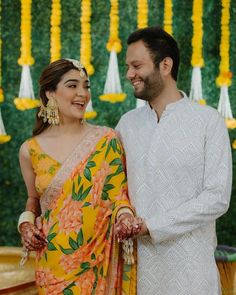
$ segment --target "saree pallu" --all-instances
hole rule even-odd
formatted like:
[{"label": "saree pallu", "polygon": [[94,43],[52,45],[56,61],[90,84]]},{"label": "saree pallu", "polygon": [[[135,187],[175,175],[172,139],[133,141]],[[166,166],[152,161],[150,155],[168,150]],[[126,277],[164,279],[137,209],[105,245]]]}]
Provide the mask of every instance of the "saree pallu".
[{"label": "saree pallu", "polygon": [[127,195],[127,184],[125,171],[123,150],[115,133],[112,129],[101,127],[93,127],[92,131],[88,134],[65,162],[54,177],[40,200],[42,212],[43,231],[48,241],[47,245],[37,253],[36,262],[36,283],[40,294],[62,294],[66,295],[77,294],[104,294],[113,295],[117,294],[131,295],[136,294],[136,265],[126,265],[122,258],[122,251],[114,236],[114,224],[117,211],[123,207],[130,207]]}]

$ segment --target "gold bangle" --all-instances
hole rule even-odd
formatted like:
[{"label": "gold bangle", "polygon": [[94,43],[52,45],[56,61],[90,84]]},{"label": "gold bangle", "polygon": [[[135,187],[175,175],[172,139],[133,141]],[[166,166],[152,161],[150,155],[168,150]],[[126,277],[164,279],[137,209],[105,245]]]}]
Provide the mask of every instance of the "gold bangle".
[{"label": "gold bangle", "polygon": [[17,228],[19,233],[21,233],[20,230],[20,225],[25,222],[30,222],[28,223],[34,224],[35,220],[35,214],[33,212],[29,211],[23,211],[25,212],[21,213],[20,218],[19,216],[18,224]]}]

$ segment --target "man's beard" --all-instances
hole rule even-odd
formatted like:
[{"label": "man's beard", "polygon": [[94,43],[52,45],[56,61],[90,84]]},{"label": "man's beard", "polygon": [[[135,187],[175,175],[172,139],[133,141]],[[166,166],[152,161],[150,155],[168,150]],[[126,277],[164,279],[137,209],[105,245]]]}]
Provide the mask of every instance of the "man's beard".
[{"label": "man's beard", "polygon": [[156,98],[162,91],[164,87],[164,84],[162,79],[158,70],[154,70],[150,75],[143,79],[144,86],[142,90],[138,92],[139,91],[134,91],[134,96],[137,98],[150,102]]}]

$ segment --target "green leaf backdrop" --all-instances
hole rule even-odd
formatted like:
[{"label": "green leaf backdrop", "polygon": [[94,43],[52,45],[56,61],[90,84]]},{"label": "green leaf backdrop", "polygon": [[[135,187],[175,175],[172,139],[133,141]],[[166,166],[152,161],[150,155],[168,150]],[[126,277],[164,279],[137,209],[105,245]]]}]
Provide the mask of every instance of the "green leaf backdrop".
[{"label": "green leaf backdrop", "polygon": [[[17,110],[13,104],[13,98],[17,96],[19,88],[21,69],[17,62],[20,55],[20,1],[2,0],[2,28],[3,50],[3,87],[6,101],[2,104],[2,114],[7,133],[12,136],[12,140],[6,144],[0,145],[0,245],[20,245],[20,239],[16,229],[18,216],[24,209],[27,195],[19,169],[18,156],[19,147],[25,139],[31,136],[35,115],[35,110],[22,112]],[[132,94],[132,90],[125,78],[125,62],[126,40],[129,34],[137,28],[136,17],[137,5],[136,0],[120,0],[120,34],[123,44],[123,50],[118,56],[122,86],[128,97],[124,103],[111,104],[99,101],[98,97],[103,91],[109,58],[109,54],[106,50],[106,45],[109,35],[109,13],[110,7],[109,0],[92,0],[92,52],[93,58],[92,62],[95,68],[95,73],[91,78],[93,106],[99,114],[93,123],[114,127],[123,113],[135,107],[135,100]],[[209,105],[217,107],[219,96],[219,90],[216,86],[215,79],[218,74],[221,6],[220,0],[204,0],[204,38],[203,45],[205,66],[202,70],[204,97]],[[51,1],[45,0],[32,2],[32,51],[35,62],[31,69],[34,85],[35,94],[38,95],[38,79],[41,71],[50,61],[50,23]],[[173,33],[179,44],[181,52],[181,63],[178,84],[179,88],[189,93],[191,74],[191,52],[192,24],[191,20],[192,10],[192,0],[173,0]],[[67,57],[79,59],[80,45],[80,11],[81,1],[75,0],[62,0],[62,33],[61,37],[62,43],[62,57]],[[217,223],[218,242],[236,246],[236,189],[234,180],[230,210]],[[230,55],[231,71],[236,74],[236,1],[231,1],[231,44]],[[149,0],[149,25],[163,25],[163,16],[164,0]],[[236,116],[236,77],[233,75],[233,83],[229,90],[233,112]],[[236,131],[230,131],[231,142],[236,138]],[[233,150],[234,171],[235,169],[236,152]]]}]

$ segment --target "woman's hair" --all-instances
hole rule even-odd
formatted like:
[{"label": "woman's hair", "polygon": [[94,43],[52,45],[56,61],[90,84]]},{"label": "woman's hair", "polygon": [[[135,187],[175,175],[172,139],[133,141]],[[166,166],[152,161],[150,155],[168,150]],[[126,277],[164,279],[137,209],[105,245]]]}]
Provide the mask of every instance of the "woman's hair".
[{"label": "woman's hair", "polygon": [[173,60],[173,66],[171,70],[171,74],[173,79],[177,81],[178,72],[179,64],[179,50],[178,45],[175,39],[169,34],[160,27],[158,26],[152,26],[154,27],[149,27],[142,29],[140,29],[134,32],[128,37],[127,44],[129,45],[139,41],[143,41],[145,46],[146,46],[150,53],[156,68],[159,69],[159,64],[164,58],[169,57]]},{"label": "woman's hair", "polygon": [[[68,59],[61,59],[51,63],[45,68],[41,74],[39,81],[39,93],[41,102],[45,108],[47,105],[48,99],[46,95],[47,90],[48,91],[55,91],[57,88],[58,83],[60,82],[64,74],[71,70],[79,70],[77,66],[73,64],[73,61]],[[36,114],[36,122],[35,126],[33,130],[33,136],[35,136],[41,133],[51,125],[47,122],[43,122],[43,118],[42,117],[38,117],[38,114],[40,110],[40,108],[38,108],[38,110]],[[85,68],[82,68],[83,70],[86,74],[87,76],[87,72]]]}]

